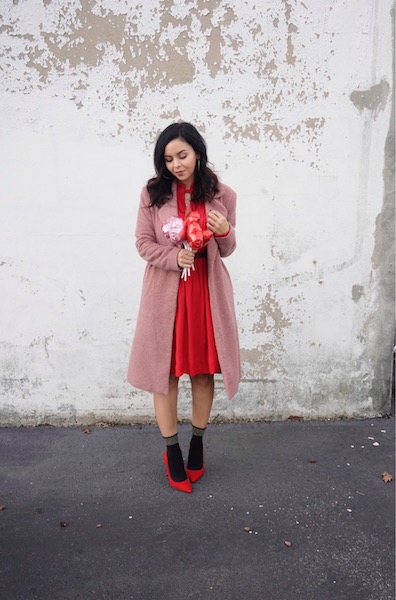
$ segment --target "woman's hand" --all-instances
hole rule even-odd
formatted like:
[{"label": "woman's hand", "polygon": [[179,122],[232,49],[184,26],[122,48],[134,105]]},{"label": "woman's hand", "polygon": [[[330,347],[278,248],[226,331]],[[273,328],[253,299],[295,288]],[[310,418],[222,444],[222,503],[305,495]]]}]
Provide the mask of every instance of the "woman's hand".
[{"label": "woman's hand", "polygon": [[194,260],[194,252],[185,249],[181,249],[178,254],[177,257],[177,262],[179,267],[182,268],[191,268],[193,264]]},{"label": "woman's hand", "polygon": [[219,212],[215,210],[211,210],[208,214],[207,221],[207,228],[212,231],[214,235],[225,235],[230,230],[230,225],[226,218]]}]

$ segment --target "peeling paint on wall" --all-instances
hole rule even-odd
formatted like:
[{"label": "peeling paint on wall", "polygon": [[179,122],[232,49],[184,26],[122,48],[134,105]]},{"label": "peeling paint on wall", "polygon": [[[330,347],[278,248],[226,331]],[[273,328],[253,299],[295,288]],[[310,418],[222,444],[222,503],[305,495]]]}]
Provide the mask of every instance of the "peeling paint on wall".
[{"label": "peeling paint on wall", "polygon": [[[119,112],[119,128],[112,135],[132,135],[137,122],[144,136],[153,127],[146,112],[147,93],[163,95],[162,119],[169,120],[166,104],[180,104],[188,86],[194,82],[197,104],[207,112],[210,126],[222,128],[224,139],[288,144],[293,141],[310,145],[310,151],[317,156],[324,115],[308,108],[328,97],[328,83],[331,75],[324,57],[334,44],[331,32],[323,32],[315,13],[302,4],[288,2],[256,5],[253,9],[235,2],[220,3],[195,0],[183,4],[169,0],[136,5],[126,2],[112,3],[89,0],[64,2],[57,0],[42,5],[37,1],[17,7],[10,5],[5,9],[0,29],[0,54],[5,70],[4,81],[8,92],[29,94],[49,91],[56,95],[66,95],[79,111],[90,112],[99,101],[107,109]],[[222,111],[210,115],[210,106],[222,106]],[[249,113],[249,125],[244,116]],[[146,142],[152,144],[152,135]]]},{"label": "peeling paint on wall", "polygon": [[285,317],[279,302],[271,295],[271,291],[268,291],[264,297],[255,306],[255,314],[259,317],[253,327],[253,333],[259,333],[271,331],[276,339],[282,335],[283,329],[290,326],[290,319]]}]

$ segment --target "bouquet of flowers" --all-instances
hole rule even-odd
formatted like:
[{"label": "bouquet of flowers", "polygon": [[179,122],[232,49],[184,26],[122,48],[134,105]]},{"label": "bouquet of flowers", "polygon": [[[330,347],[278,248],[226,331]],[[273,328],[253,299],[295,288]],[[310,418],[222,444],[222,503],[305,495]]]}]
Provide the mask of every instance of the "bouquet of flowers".
[{"label": "bouquet of flowers", "polygon": [[[200,223],[200,214],[196,211],[192,211],[184,221],[179,217],[171,216],[163,226],[162,229],[166,237],[176,244],[181,243],[185,249],[192,251],[196,253],[205,246],[213,235],[211,231],[202,229]],[[191,273],[190,268],[185,267],[182,271],[181,277],[185,282]],[[192,270],[195,270],[193,263]]]}]

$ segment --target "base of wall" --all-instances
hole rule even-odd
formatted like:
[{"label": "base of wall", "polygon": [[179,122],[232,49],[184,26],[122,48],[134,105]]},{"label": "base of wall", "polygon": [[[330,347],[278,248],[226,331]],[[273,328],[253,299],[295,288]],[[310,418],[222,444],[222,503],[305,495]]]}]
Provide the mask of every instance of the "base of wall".
[{"label": "base of wall", "polygon": [[[369,397],[369,386],[359,385],[351,378],[346,385],[335,390],[321,381],[315,389],[307,388],[304,396],[294,394],[294,388],[282,381],[262,381],[242,380],[238,393],[231,401],[227,397],[221,376],[216,376],[214,401],[210,419],[212,423],[232,423],[297,420],[327,420],[373,418],[386,416],[392,413],[390,397],[376,398]],[[156,422],[151,394],[125,386],[125,394],[123,389],[118,390],[118,394],[102,396],[91,393],[69,394],[61,398],[55,398],[50,394],[39,393],[28,398],[10,394],[0,405],[0,427],[38,426],[45,425],[65,427],[91,425],[128,425],[151,424]],[[180,379],[179,389],[178,414],[180,422],[191,422],[191,388],[188,376],[186,376]]]}]

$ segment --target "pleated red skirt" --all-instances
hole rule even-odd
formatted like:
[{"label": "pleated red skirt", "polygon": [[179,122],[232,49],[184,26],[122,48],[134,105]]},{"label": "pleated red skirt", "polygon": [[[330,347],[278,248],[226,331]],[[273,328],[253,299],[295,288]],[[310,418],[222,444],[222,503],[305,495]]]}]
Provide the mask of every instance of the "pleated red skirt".
[{"label": "pleated red skirt", "polygon": [[[186,281],[180,279],[178,291],[177,304],[174,328],[171,364],[170,372],[178,377],[187,374],[191,376],[199,374],[212,374],[221,372],[215,342],[210,305],[207,268],[207,255],[195,257],[194,262],[195,270],[191,270],[191,274]],[[178,216],[185,219],[185,199],[184,195],[186,190],[184,184],[178,184]],[[197,210],[200,214],[200,220],[201,226],[206,227],[206,213],[204,204],[191,205],[191,210]]]}]

